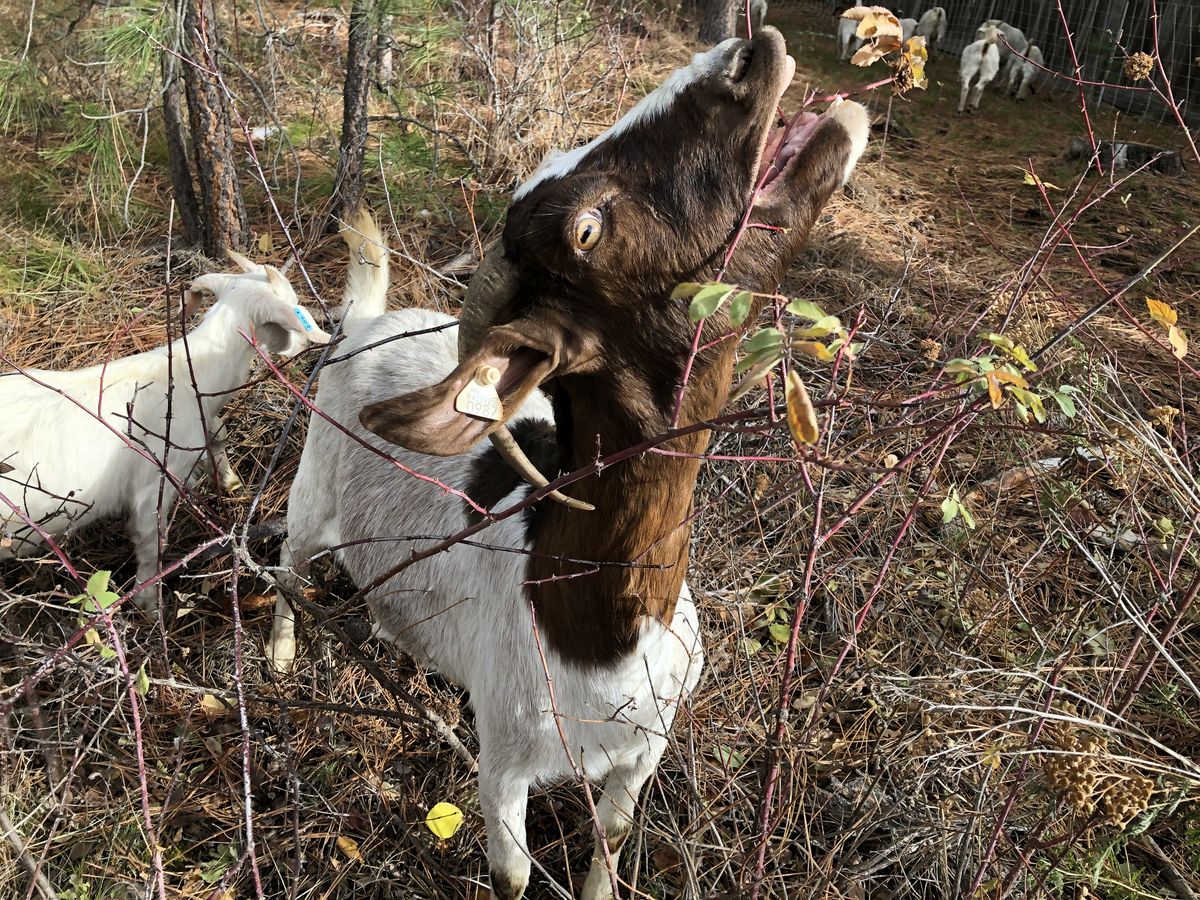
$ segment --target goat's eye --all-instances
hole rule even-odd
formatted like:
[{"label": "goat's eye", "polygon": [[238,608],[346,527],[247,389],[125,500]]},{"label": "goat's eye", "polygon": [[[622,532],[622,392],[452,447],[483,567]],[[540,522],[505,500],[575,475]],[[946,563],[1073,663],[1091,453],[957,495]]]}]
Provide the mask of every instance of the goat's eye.
[{"label": "goat's eye", "polygon": [[579,214],[575,220],[573,237],[576,249],[583,252],[589,251],[595,247],[599,240],[603,229],[603,225],[598,211],[593,209]]}]

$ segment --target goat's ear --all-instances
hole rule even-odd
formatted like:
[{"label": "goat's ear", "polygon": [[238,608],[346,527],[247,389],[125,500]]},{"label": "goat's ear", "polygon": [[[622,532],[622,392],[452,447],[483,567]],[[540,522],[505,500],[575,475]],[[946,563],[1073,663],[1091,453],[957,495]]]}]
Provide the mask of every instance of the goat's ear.
[{"label": "goat's ear", "polygon": [[183,299],[180,310],[181,316],[185,322],[193,316],[203,301],[205,296],[205,292],[193,288],[184,291]]},{"label": "goat's ear", "polygon": [[279,289],[290,286],[289,282],[278,269],[273,266],[263,266],[266,273],[268,283],[274,288]]},{"label": "goat's ear", "polygon": [[262,271],[263,267],[250,261],[248,258],[237,252],[232,250],[226,250],[228,258],[237,265],[243,272],[250,273],[258,273]]},{"label": "goat's ear", "polygon": [[499,326],[489,331],[478,351],[463,361],[441,382],[420,390],[368,405],[361,412],[359,418],[364,427],[394,444],[418,452],[440,456],[454,456],[465,452],[506,423],[535,389],[554,372],[560,361],[561,347],[530,339],[511,326]]},{"label": "goat's ear", "polygon": [[290,358],[311,344],[327,344],[332,337],[318,327],[309,311],[302,306],[272,297],[255,316],[257,338],[268,352]]}]

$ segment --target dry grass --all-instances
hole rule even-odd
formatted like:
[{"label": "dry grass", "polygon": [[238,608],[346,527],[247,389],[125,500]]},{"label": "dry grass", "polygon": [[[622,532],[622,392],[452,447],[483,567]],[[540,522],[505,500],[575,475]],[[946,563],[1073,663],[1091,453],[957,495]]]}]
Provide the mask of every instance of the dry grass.
[{"label": "dry grass", "polygon": [[[1079,123],[1069,98],[1044,91],[1026,106],[989,94],[979,116],[954,118],[954,61],[934,60],[930,91],[893,103],[892,113],[917,139],[874,141],[849,190],[831,204],[783,289],[858,324],[865,349],[852,369],[804,368],[814,399],[825,399],[821,463],[712,463],[703,471],[690,581],[702,611],[710,667],[645,798],[623,872],[640,897],[740,897],[754,865],[764,775],[777,762],[779,778],[761,896],[778,898],[958,898],[976,881],[982,897],[1179,897],[1200,868],[1196,591],[1200,494],[1193,453],[1195,374],[1153,343],[1143,292],[1171,301],[1187,328],[1199,314],[1197,244],[1187,245],[1119,305],[1098,315],[1046,359],[1046,385],[1073,384],[1080,415],[1026,427],[1007,408],[968,415],[940,365],[979,351],[978,332],[1000,329],[1033,351],[1200,219],[1197,180],[1138,175],[1086,211],[1070,231],[1088,265],[1064,242],[1049,246],[1053,218],[1019,166],[1060,187],[1049,200],[1073,210],[1108,186],[1059,159]],[[236,584],[246,641],[245,729],[236,710],[232,559],[220,555],[172,580],[168,619],[153,625],[122,612],[119,638],[134,670],[145,660],[151,685],[139,710],[150,808],[171,897],[254,896],[244,828],[247,797],[266,897],[475,897],[487,878],[474,776],[456,752],[425,725],[415,699],[476,746],[463,695],[365,636],[364,610],[338,604],[352,589],[331,574],[328,621],[311,626],[300,673],[276,683],[260,661],[270,615],[267,583],[243,572]],[[663,13],[647,31],[636,17],[594,8],[582,24],[523,6],[491,65],[478,21],[458,30],[452,13],[413,6],[397,18],[412,47],[396,102],[375,98],[373,201],[393,216],[395,303],[455,307],[454,286],[429,272],[475,252],[500,222],[508,187],[552,146],[568,146],[600,130],[691,50]],[[58,896],[77,900],[144,895],[151,878],[131,706],[121,675],[94,645],[60,652],[76,629],[69,587],[49,561],[0,569],[0,704],[16,703],[0,727],[0,804]],[[66,188],[39,213],[5,207],[0,224],[0,342],[20,365],[66,366],[160,342],[165,305],[202,261],[162,247],[162,215],[123,235],[78,231],[89,195]],[[266,11],[287,39],[254,64],[259,89],[239,83],[247,125],[271,116],[286,126],[290,145],[259,147],[259,158],[319,301],[336,302],[344,260],[320,227],[336,144],[341,19],[272,5]],[[241,392],[232,407],[234,464],[252,494],[267,475],[255,521],[282,516],[302,437],[283,388],[267,379]],[[536,898],[555,896],[590,856],[589,824],[579,791],[565,787],[534,794],[528,811]],[[833,38],[808,34],[820,5],[792,4],[780,22],[800,63],[794,106],[806,81],[824,91],[869,80],[833,61]],[[80,567],[132,577],[127,545],[114,528],[67,544]],[[719,434],[714,454],[791,456],[785,431]],[[48,180],[28,134],[5,138],[14,188]],[[785,629],[800,606],[796,678],[776,745]],[[422,825],[426,809],[443,799],[466,811],[466,826],[443,846]],[[7,843],[0,843],[0,897],[27,897],[35,889]],[[1174,146],[1171,133],[1099,110],[1100,131]],[[280,260],[287,243],[262,191],[249,193],[255,225]],[[181,510],[171,536],[175,555],[213,536]],[[151,171],[135,189],[146,209],[166,208],[162,171]],[[249,498],[212,498],[222,522],[244,522]],[[943,521],[940,503],[955,489],[977,522]],[[248,12],[241,22],[245,58],[261,53],[261,24]],[[1017,476],[1052,457],[1063,460],[1052,475]],[[278,540],[251,543],[256,559],[273,561]],[[891,480],[862,500],[896,460],[912,454]],[[1181,410],[1168,426],[1155,419],[1155,406]],[[1148,777],[1154,789],[1146,803],[1134,791]]]}]

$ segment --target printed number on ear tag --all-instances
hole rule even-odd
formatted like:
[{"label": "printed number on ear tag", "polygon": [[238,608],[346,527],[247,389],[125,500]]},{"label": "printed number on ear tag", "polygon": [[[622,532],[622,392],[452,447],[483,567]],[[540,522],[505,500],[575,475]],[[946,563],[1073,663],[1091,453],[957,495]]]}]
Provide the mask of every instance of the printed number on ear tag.
[{"label": "printed number on ear tag", "polygon": [[482,365],[476,372],[474,377],[456,396],[454,405],[456,410],[465,414],[494,421],[500,421],[504,415],[503,407],[495,386],[500,379],[499,369],[489,365]]},{"label": "printed number on ear tag", "polygon": [[293,309],[296,317],[306,332],[312,332],[315,326],[314,321],[306,310],[299,306],[294,306]]}]

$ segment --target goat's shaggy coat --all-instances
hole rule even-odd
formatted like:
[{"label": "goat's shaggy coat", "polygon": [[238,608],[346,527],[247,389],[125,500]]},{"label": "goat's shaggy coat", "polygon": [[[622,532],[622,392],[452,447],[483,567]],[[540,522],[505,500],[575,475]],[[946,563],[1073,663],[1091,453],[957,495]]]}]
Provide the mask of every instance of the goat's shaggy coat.
[{"label": "goat's shaggy coat", "polygon": [[[13,543],[9,548],[0,547],[0,558],[43,551],[40,535],[24,522],[29,518],[50,535],[58,535],[110,515],[127,515],[127,530],[136,550],[138,583],[149,581],[157,571],[159,546],[171,506],[198,464],[214,449],[218,470],[228,485],[234,478],[223,453],[220,413],[236,388],[245,382],[256,354],[244,334],[256,338],[268,351],[292,356],[310,343],[328,341],[281,274],[238,258],[247,271],[236,275],[203,275],[192,284],[192,292],[212,292],[218,299],[190,334],[160,348],[75,371],[26,370],[0,375],[0,446],[12,471],[0,476],[0,527]],[[135,597],[143,608],[153,608],[158,593],[152,585],[141,589]]]},{"label": "goat's shaggy coat", "polygon": [[[498,248],[514,277],[500,318],[461,361],[452,331],[404,337],[324,369],[316,404],[356,435],[415,470],[503,509],[527,496],[481,438],[504,423],[549,472],[590,467],[595,459],[668,431],[694,332],[684,302],[669,299],[678,281],[710,278],[759,178],[764,180],[754,219],[780,229],[748,231],[725,278],[758,289],[773,289],[832,192],[843,183],[865,146],[868,126],[864,108],[847,102],[768,141],[777,103],[795,68],[777,31],[765,27],[752,42],[728,41],[699,56],[586,148],[550,159],[517,193]],[[682,455],[643,454],[572,483],[569,492],[597,508],[586,514],[552,502],[496,523],[474,540],[418,562],[368,593],[378,632],[469,689],[480,741],[480,801],[487,828],[493,896],[520,898],[530,875],[524,820],[528,788],[573,775],[565,746],[593,783],[604,785],[598,812],[614,860],[631,827],[637,796],[662,755],[678,704],[696,684],[703,661],[696,610],[686,584],[693,488],[708,435],[702,430],[667,444]],[[283,586],[297,589],[313,555],[331,546],[356,585],[373,584],[411,552],[478,521],[478,512],[438,487],[404,474],[321,419],[314,417],[288,507],[289,538],[281,562],[298,576]],[[386,259],[369,218],[348,235],[352,259],[346,313],[347,350],[453,321],[418,309],[385,314]],[[727,396],[733,358],[732,341],[716,342],[696,358],[678,420],[683,426],[716,416]],[[492,423],[456,411],[453,400],[484,364],[499,369],[503,419]],[[278,668],[289,668],[294,654],[293,615],[281,593],[271,652]],[[595,900],[612,894],[599,844],[581,896]],[[572,239],[580,216],[603,226],[602,238],[584,253]],[[709,340],[731,328],[724,311],[706,321]],[[546,675],[552,679],[558,719],[552,714]],[[397,451],[389,442],[439,456]]]}]

